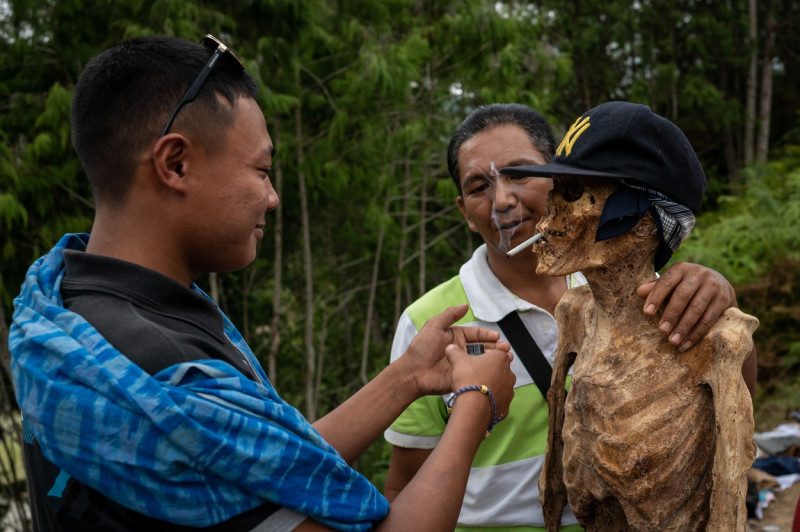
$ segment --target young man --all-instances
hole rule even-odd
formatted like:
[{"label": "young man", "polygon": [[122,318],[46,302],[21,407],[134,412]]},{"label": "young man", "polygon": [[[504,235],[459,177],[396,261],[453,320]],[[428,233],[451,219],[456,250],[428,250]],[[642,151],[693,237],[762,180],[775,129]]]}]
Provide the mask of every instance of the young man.
[{"label": "young man", "polygon": [[[530,166],[549,162],[556,149],[550,125],[538,112],[518,104],[495,104],[477,109],[456,129],[448,149],[448,168],[459,192],[457,203],[471,230],[480,234],[484,241],[455,277],[430,291],[407,308],[399,322],[392,351],[392,361],[397,361],[428,318],[450,305],[469,302],[470,311],[461,322],[501,331],[499,323],[509,316],[518,315],[526,332],[540,349],[548,365],[553,364],[558,332],[552,312],[569,287],[586,283],[581,274],[558,278],[536,275],[536,258],[529,249],[509,257],[506,252],[536,234],[535,226],[544,215],[547,194],[553,183],[548,179],[502,175],[499,169],[511,166]],[[512,366],[517,378],[509,419],[476,454],[458,524],[471,532],[494,529],[527,531],[543,530],[544,522],[538,498],[538,480],[546,449],[548,409],[539,385],[543,375],[531,374],[520,359],[518,346],[512,345],[516,355]],[[686,350],[703,336],[726,308],[736,304],[733,289],[718,273],[697,265],[678,263],[669,268],[656,282],[640,286],[638,295],[645,296],[644,313],[652,315],[666,303],[658,325],[672,344]],[[385,494],[390,500],[404,488],[438,444],[448,418],[439,397],[427,397],[413,403],[384,434],[393,447]],[[755,381],[755,358],[753,354],[742,369],[752,392]],[[564,525],[578,525],[569,508],[561,519]]]},{"label": "young man", "polygon": [[[274,149],[255,97],[255,84],[233,52],[210,35],[199,44],[167,37],[139,38],[110,48],[88,63],[76,85],[71,116],[73,142],[92,186],[96,204],[92,235],[66,235],[50,252],[32,265],[16,301],[10,337],[14,386],[23,415],[26,467],[36,530],[184,530],[200,528],[219,530],[441,530],[454,527],[471,461],[487,432],[506,415],[513,393],[510,347],[492,330],[450,326],[464,315],[467,306],[451,308],[434,318],[398,364],[393,364],[339,408],[312,425],[279,397],[236,328],[193,283],[201,273],[240,270],[255,258],[257,242],[263,236],[266,214],[280,202],[269,180]],[[350,465],[409,403],[425,394],[453,392],[451,423],[442,440],[449,443],[391,505]],[[469,357],[464,350],[468,342],[484,343],[487,353],[481,357]]]}]

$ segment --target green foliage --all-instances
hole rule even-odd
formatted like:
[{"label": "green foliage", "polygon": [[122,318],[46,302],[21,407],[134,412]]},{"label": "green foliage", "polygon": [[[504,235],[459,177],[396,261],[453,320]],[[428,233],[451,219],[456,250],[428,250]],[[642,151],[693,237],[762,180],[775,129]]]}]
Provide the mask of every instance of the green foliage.
[{"label": "green foliage", "polygon": [[796,325],[800,319],[800,260],[784,259],[769,265],[764,276],[753,282],[740,286],[737,291],[740,305],[743,310],[759,318],[760,324],[754,335],[758,354],[758,381],[757,394],[754,399],[757,420],[764,431],[784,421],[789,413],[800,405],[800,335]]},{"label": "green foliage", "polygon": [[754,335],[758,356],[758,392],[754,400],[759,430],[766,430],[783,421],[788,412],[798,407],[798,389],[800,369],[800,332],[796,326],[800,318],[800,234],[797,229],[800,224],[800,146],[785,146],[767,166],[749,168],[744,174],[745,180],[738,195],[720,197],[720,209],[703,215],[698,220],[697,227],[677,253],[677,258],[704,264],[721,272],[735,285],[741,309],[759,318],[760,324]]},{"label": "green foliage", "polygon": [[800,259],[800,233],[796,230],[800,223],[800,159],[800,148],[787,146],[784,156],[763,167],[753,167],[744,172],[745,181],[738,195],[730,195],[719,198],[720,210],[707,213],[699,218],[695,229],[688,240],[679,251],[679,256],[687,260],[704,264],[721,272],[735,285],[750,283],[765,275],[774,264],[785,259],[795,260]]},{"label": "green foliage", "polygon": [[15,222],[19,222],[24,225],[27,221],[27,212],[22,204],[12,195],[7,193],[5,194],[0,194],[0,213],[2,213],[2,220],[7,228],[13,226]]}]

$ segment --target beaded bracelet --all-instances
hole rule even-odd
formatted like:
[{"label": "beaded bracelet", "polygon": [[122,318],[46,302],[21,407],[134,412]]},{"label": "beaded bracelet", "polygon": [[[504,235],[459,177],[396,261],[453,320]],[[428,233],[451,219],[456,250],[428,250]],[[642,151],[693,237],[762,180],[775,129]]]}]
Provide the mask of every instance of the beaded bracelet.
[{"label": "beaded bracelet", "polygon": [[486,385],[469,385],[461,388],[449,394],[445,402],[448,414],[452,413],[454,403],[456,398],[461,394],[468,391],[478,391],[487,396],[492,404],[492,420],[489,425],[484,439],[490,435],[495,425],[503,419],[503,415],[498,416],[496,404],[492,393]]}]

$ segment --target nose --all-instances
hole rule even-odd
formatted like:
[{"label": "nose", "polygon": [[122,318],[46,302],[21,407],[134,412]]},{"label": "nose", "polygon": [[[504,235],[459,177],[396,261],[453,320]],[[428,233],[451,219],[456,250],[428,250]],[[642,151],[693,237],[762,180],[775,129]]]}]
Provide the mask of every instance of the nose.
[{"label": "nose", "polygon": [[537,223],[536,227],[536,231],[540,233],[546,233],[552,222],[553,218],[550,212],[549,207],[545,212],[541,220]]},{"label": "nose", "polygon": [[504,176],[502,176],[494,181],[494,195],[493,199],[494,205],[494,209],[499,212],[504,212],[517,206],[518,200],[518,195],[517,186]]},{"label": "nose", "polygon": [[267,211],[271,211],[276,209],[280,203],[280,199],[272,184],[270,179],[266,179],[265,184],[267,191]]},{"label": "nose", "polygon": [[537,224],[536,228],[537,232],[545,233],[547,230],[553,223],[555,215],[555,211],[552,196],[553,195],[552,191],[548,195],[548,200],[545,206],[545,209],[541,219]]}]

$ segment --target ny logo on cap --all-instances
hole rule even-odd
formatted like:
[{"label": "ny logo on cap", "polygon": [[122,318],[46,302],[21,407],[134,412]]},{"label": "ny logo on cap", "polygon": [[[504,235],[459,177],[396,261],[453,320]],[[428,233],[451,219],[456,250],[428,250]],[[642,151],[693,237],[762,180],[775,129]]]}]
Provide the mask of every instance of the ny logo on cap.
[{"label": "ny logo on cap", "polygon": [[579,117],[572,125],[557,149],[556,155],[561,156],[565,150],[566,152],[566,157],[570,155],[573,146],[577,139],[591,126],[589,122],[590,118],[588,115],[583,117]]}]

